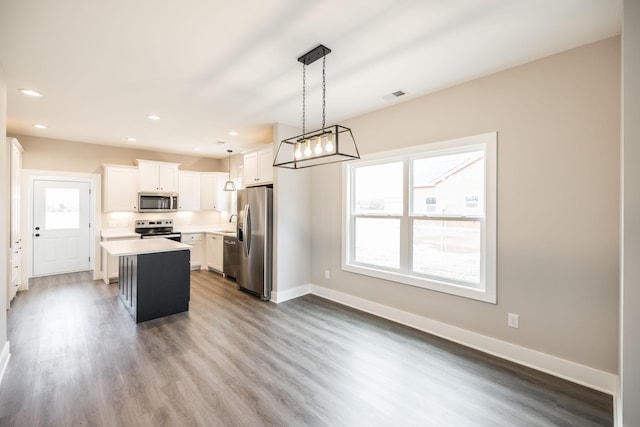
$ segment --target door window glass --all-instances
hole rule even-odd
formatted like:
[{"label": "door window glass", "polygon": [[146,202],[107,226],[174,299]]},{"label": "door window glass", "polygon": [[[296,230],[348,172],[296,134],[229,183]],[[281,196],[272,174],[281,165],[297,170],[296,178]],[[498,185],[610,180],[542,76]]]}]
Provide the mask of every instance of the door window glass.
[{"label": "door window glass", "polygon": [[49,230],[74,229],[79,229],[80,211],[79,213],[80,201],[80,191],[76,188],[56,188],[51,187],[46,188],[45,201],[45,228]]}]

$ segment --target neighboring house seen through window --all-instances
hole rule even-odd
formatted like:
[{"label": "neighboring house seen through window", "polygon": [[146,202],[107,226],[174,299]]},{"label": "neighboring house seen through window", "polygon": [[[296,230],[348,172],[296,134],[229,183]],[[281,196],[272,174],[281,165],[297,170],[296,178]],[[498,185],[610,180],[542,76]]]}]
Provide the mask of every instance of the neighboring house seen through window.
[{"label": "neighboring house seen through window", "polygon": [[495,303],[496,237],[496,157],[497,135],[493,133],[438,143],[430,144],[399,152],[384,153],[345,165],[345,183],[343,253],[343,269],[349,271],[412,285]]}]

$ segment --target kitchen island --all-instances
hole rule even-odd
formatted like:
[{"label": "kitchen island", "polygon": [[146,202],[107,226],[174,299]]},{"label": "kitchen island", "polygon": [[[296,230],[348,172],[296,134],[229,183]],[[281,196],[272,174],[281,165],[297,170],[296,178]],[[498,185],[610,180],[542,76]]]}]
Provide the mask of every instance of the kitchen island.
[{"label": "kitchen island", "polygon": [[111,255],[119,257],[119,297],[133,318],[137,323],[189,310],[190,288],[190,253],[188,245],[167,239],[159,238],[100,242],[101,246]]}]

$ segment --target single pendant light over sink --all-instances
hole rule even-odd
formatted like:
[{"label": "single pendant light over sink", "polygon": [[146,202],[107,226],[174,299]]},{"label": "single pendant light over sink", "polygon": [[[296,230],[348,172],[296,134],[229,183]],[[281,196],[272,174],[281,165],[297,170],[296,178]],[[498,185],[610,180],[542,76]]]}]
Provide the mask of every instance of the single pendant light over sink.
[{"label": "single pendant light over sink", "polygon": [[228,180],[225,184],[224,189],[224,191],[236,191],[236,187],[234,182],[231,180],[230,175],[230,158],[232,151],[233,150],[227,150],[228,154]]},{"label": "single pendant light over sink", "polygon": [[[298,58],[303,65],[302,104],[302,134],[288,139],[282,140],[277,151],[273,166],[293,169],[297,169],[356,159],[360,158],[358,150],[351,130],[341,125],[325,126],[326,84],[326,55],[332,51],[324,45],[320,45]],[[322,73],[322,128],[308,133],[306,130],[305,116],[306,88],[306,66],[322,58],[323,62]]]}]

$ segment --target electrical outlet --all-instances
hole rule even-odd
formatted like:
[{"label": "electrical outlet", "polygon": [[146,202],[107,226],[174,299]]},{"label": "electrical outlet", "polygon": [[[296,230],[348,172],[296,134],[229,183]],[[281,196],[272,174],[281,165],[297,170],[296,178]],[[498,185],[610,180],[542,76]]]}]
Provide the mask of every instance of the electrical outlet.
[{"label": "electrical outlet", "polygon": [[508,313],[508,321],[507,323],[509,327],[515,328],[519,328],[519,315],[517,314],[512,313]]},{"label": "electrical outlet", "polygon": [[325,270],[325,275],[324,273],[325,279],[329,280],[330,278],[330,272],[329,270]]}]

